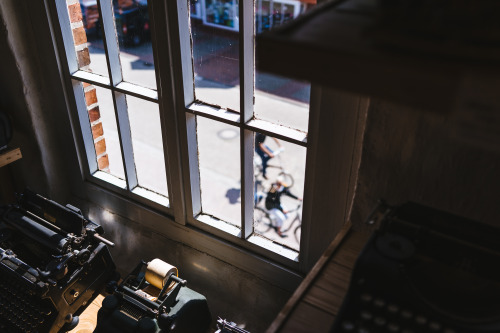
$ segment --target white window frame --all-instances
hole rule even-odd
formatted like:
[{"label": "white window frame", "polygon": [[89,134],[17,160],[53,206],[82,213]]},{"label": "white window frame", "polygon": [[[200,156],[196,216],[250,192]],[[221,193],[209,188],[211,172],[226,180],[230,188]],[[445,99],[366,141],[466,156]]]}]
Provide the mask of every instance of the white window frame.
[{"label": "white window frame", "polygon": [[[54,15],[60,21],[57,25],[60,29],[62,42],[58,45],[63,45],[65,51],[63,56],[62,71],[68,73],[73,95],[68,97],[78,116],[79,131],[74,130],[74,134],[81,139],[80,156],[85,157],[86,163],[82,161],[82,176],[86,179],[132,199],[151,206],[158,210],[173,214],[171,199],[174,195],[168,172],[169,168],[166,157],[165,162],[167,173],[168,198],[139,186],[136,173],[128,113],[125,97],[127,95],[157,104],[161,104],[161,98],[155,89],[146,88],[136,84],[123,81],[119,55],[118,39],[116,35],[112,1],[97,1],[99,14],[102,19],[102,25],[103,41],[108,70],[108,77],[79,69],[74,44],[66,0],[55,0],[52,9],[58,14]],[[82,82],[88,83],[109,90],[112,96],[126,180],[98,170],[95,149],[86,106]],[[162,128],[163,146],[167,152],[166,129]],[[160,112],[160,119],[163,124],[165,120],[164,113]],[[157,87],[159,79],[157,71],[156,79]],[[154,52],[155,61],[158,61]],[[52,5],[47,0],[48,6]]]},{"label": "white window frame", "polygon": [[[253,118],[254,60],[254,16],[242,14],[248,11],[253,13],[253,1],[243,1],[239,7],[240,55],[240,114],[203,104],[195,101],[192,62],[184,59],[192,59],[189,26],[188,0],[163,1],[157,0],[148,0],[157,84],[160,88],[156,96],[152,91],[135,85],[122,83],[120,69],[108,63],[111,85],[102,76],[78,70],[71,30],[60,26],[57,18],[67,16],[66,0],[45,0],[48,15],[52,17],[51,29],[59,58],[59,69],[65,88],[65,96],[80,164],[83,188],[87,199],[138,222],[145,226],[250,272],[286,289],[293,290],[301,280],[301,275],[309,270],[335,234],[332,230],[339,230],[348,215],[333,223],[326,232],[317,217],[326,216],[324,212],[313,211],[313,202],[307,198],[317,196],[318,190],[313,187],[317,181],[312,167],[321,158],[317,152],[321,134],[317,130],[321,120],[319,112],[324,97],[320,88],[312,89],[311,97],[310,136],[305,133]],[[159,104],[165,157],[170,206],[166,207],[135,193],[133,181],[111,184],[92,163],[94,145],[85,134],[85,119],[87,111],[82,100],[83,95],[75,80],[82,81],[112,90],[115,108],[119,108],[124,93]],[[308,148],[304,197],[302,233],[299,258],[295,257],[270,241],[266,242],[252,236],[253,206],[253,176],[254,132],[260,132]],[[201,203],[195,121],[196,116],[209,118],[236,126],[240,131],[240,147],[242,191],[242,229],[228,227],[228,224],[220,221],[209,221],[201,213]],[[104,21],[106,54],[117,59],[118,55],[117,41],[111,38],[112,20]],[[118,112],[117,119],[121,141],[127,143],[123,149],[127,153],[130,133],[126,131],[127,122]],[[367,109],[358,103],[339,103],[346,107],[345,113],[349,114],[353,108],[358,112]],[[98,0],[101,13],[112,13],[111,1]],[[135,176],[128,166],[129,162],[125,156],[124,161],[127,176]],[[343,130],[343,123],[334,127]],[[349,173],[353,165],[349,164]]]},{"label": "white window frame", "polygon": [[[177,91],[183,91],[184,95],[178,98],[184,101],[184,105],[179,104],[178,109],[179,118],[185,115],[185,124],[179,123],[179,127],[187,127],[185,137],[189,148],[184,165],[189,165],[190,183],[190,187],[184,190],[190,194],[191,201],[186,199],[188,213],[186,222],[220,237],[233,241],[243,240],[243,243],[258,244],[253,250],[286,264],[291,267],[297,268],[299,259],[296,252],[272,242],[253,235],[254,179],[253,159],[254,155],[254,132],[259,132],[300,146],[307,147],[307,133],[254,118],[254,5],[252,1],[242,1],[239,7],[239,39],[240,108],[239,113],[224,109],[203,104],[195,100],[194,81],[192,62],[182,61],[175,63],[174,68],[182,68],[182,72],[177,73],[182,78],[175,80]],[[196,124],[195,117],[204,117],[229,124],[240,130],[241,199],[241,229],[205,215],[201,210],[201,193],[198,189],[200,185],[198,165],[198,154],[196,142]],[[191,59],[191,45],[189,31],[189,18],[188,7],[184,5],[187,1],[178,0],[178,22],[172,26],[172,30],[177,29],[176,36],[180,36],[179,41],[180,59]],[[249,11],[253,15],[243,15]]]}]

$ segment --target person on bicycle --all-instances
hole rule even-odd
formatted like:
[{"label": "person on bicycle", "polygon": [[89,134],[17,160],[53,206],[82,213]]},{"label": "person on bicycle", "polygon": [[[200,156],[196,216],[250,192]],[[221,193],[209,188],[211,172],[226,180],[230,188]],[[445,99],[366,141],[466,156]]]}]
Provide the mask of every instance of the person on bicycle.
[{"label": "person on bicycle", "polygon": [[[262,161],[262,174],[264,179],[267,179],[266,173],[267,165],[268,161],[275,156],[273,152],[268,146],[264,144],[264,140],[265,141],[267,136],[261,133],[256,133],[255,138],[255,150],[257,154],[258,154]],[[281,147],[280,143],[277,139],[273,137],[273,138],[279,147]]]},{"label": "person on bicycle", "polygon": [[267,193],[265,201],[265,206],[268,211],[269,209],[269,214],[272,220],[274,221],[277,233],[281,237],[287,237],[281,232],[281,228],[284,222],[287,218],[288,211],[282,206],[281,201],[281,197],[283,194],[300,201],[302,201],[302,199],[291,193],[289,189],[285,183],[279,178],[271,185],[271,187]]}]

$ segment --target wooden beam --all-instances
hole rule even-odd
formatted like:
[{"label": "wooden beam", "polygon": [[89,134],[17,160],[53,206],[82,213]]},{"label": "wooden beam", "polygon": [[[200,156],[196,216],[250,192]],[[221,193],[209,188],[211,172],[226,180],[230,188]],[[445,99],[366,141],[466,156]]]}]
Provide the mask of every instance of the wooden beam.
[{"label": "wooden beam", "polygon": [[327,249],[317,262],[309,273],[299,286],[282,310],[268,329],[266,333],[274,333],[280,331],[283,326],[284,325],[296,306],[317,277],[321,272],[326,264],[331,258],[338,248],[351,228],[351,223],[347,222],[343,227]]},{"label": "wooden beam", "polygon": [[0,167],[2,167],[19,159],[23,157],[22,156],[20,148],[16,148],[9,151],[0,154]]}]

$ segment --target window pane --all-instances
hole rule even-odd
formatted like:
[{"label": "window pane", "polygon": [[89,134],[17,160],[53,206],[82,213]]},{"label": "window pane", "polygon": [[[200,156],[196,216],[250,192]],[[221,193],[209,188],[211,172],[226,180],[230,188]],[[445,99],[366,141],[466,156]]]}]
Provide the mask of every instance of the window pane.
[{"label": "window pane", "polygon": [[302,214],[302,201],[287,195],[291,194],[299,198],[303,198],[306,152],[306,148],[257,133],[255,134],[255,142],[254,168],[255,172],[255,189],[254,232],[279,243],[298,251],[300,247],[300,230]]},{"label": "window pane", "polygon": [[[310,83],[260,72],[256,70],[255,77],[255,114],[256,118],[270,121],[274,123],[293,128],[306,132],[308,128],[308,119],[310,92]],[[293,0],[256,0],[255,14],[256,32],[260,33],[282,24],[296,17],[314,6],[313,4],[305,4],[299,1]],[[255,47],[260,47],[257,43]]]},{"label": "window pane", "polygon": [[116,30],[120,46],[120,59],[124,81],[134,83],[152,89],[156,89],[156,84],[155,71],[150,30],[150,24],[147,4],[147,0],[113,0],[113,4]]},{"label": "window pane", "polygon": [[158,104],[142,100],[131,96],[127,96],[128,113],[129,117],[134,155],[134,159],[139,186],[168,197],[163,146]]},{"label": "window pane", "polygon": [[235,127],[201,117],[197,117],[197,128],[200,174],[202,206],[203,213],[214,216],[237,226],[241,227],[240,169],[240,149],[239,130]]},{"label": "window pane", "polygon": [[[97,119],[91,122],[92,126],[92,130],[96,144],[96,148],[97,158],[100,170],[107,172],[121,179],[125,179],[121,149],[117,128],[116,120],[111,92],[108,90],[100,87],[88,86],[85,90],[85,95],[91,120]],[[106,168],[106,158],[109,162],[109,166]],[[101,142],[99,146],[96,142]],[[96,98],[94,103],[93,97]]]},{"label": "window pane", "polygon": [[[191,30],[193,42],[193,58],[195,77],[195,98],[206,103],[238,111],[240,103],[239,90],[239,58],[238,23],[238,0],[206,0],[199,5],[205,3],[205,8],[200,14],[191,12]],[[196,5],[191,6],[191,10],[196,9]]]},{"label": "window pane", "polygon": [[84,71],[93,72],[108,77],[108,70],[105,53],[103,45],[103,40],[99,15],[96,0],[78,0],[76,1],[66,0],[73,38],[73,42],[77,56],[78,68]]}]

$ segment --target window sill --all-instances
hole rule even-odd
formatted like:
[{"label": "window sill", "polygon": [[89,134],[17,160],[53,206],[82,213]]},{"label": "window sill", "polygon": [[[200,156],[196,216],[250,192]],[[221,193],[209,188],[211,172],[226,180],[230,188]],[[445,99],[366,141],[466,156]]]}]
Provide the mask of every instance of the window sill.
[{"label": "window sill", "polygon": [[[299,256],[298,252],[275,242],[260,235],[252,234],[247,240],[247,242],[265,250],[269,251],[292,261],[298,262]],[[241,238],[241,229],[235,226],[228,223],[205,214],[201,214],[196,217],[196,220],[205,224],[209,226],[217,229],[231,236]]]},{"label": "window sill", "polygon": [[[304,277],[298,272],[299,266],[297,261],[298,253],[282,247],[271,241],[259,236],[252,236],[247,240],[241,240],[240,235],[240,229],[225,222],[204,215],[213,220],[210,226],[197,220],[193,225],[183,225],[175,222],[173,218],[165,214],[164,210],[155,209],[149,205],[133,199],[121,196],[112,190],[88,180],[84,185],[80,198],[85,201],[78,203],[83,209],[85,205],[94,205],[100,210],[118,215],[156,233],[155,234],[186,245],[236,267],[285,290],[292,291],[299,285]],[[227,232],[219,229],[222,224],[226,226]]]}]

